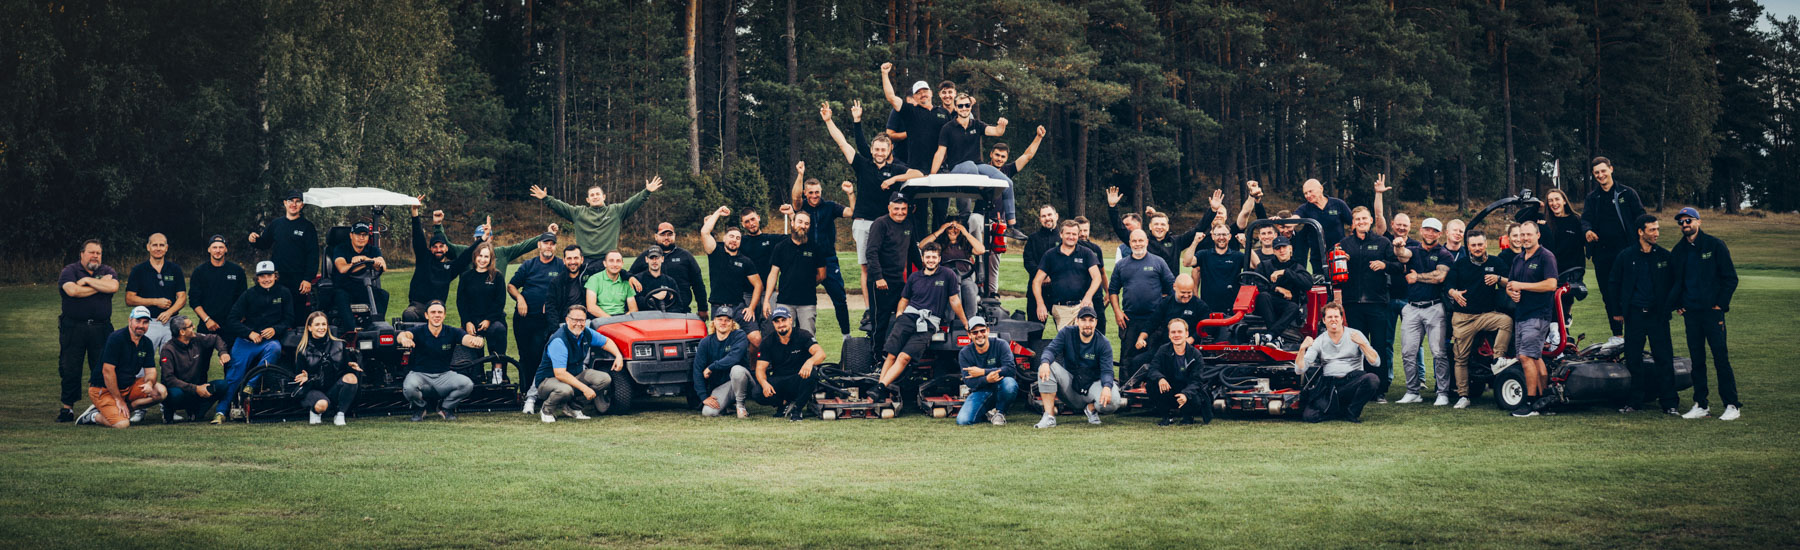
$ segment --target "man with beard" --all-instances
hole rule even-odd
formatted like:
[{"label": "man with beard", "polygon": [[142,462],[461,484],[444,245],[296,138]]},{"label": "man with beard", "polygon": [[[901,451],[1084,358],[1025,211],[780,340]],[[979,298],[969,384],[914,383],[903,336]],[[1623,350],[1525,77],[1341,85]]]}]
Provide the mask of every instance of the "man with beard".
[{"label": "man with beard", "polygon": [[586,192],[586,207],[576,207],[550,196],[544,188],[533,185],[530,190],[531,196],[544,201],[551,211],[572,222],[572,231],[584,257],[584,265],[592,267],[601,263],[605,254],[618,248],[618,238],[623,220],[639,209],[651,194],[661,189],[662,183],[660,176],[656,176],[646,182],[645,188],[620,204],[606,205],[604,190],[598,185],[590,186]]},{"label": "man with beard", "polygon": [[885,356],[879,378],[880,386],[873,398],[879,401],[897,394],[899,390],[892,385],[905,371],[910,361],[920,356],[929,346],[932,337],[944,323],[946,314],[954,312],[957,321],[966,326],[967,317],[959,296],[960,285],[958,276],[953,270],[940,269],[941,247],[935,243],[928,243],[920,250],[922,269],[912,274],[905,283],[896,307],[898,314],[893,321],[883,349]]},{"label": "man with beard", "polygon": [[826,354],[810,332],[795,328],[792,313],[786,306],[776,306],[770,313],[773,335],[762,340],[759,348],[755,372],[756,380],[760,390],[757,400],[775,408],[777,417],[785,415],[791,421],[800,422],[817,383],[816,367],[826,360]]},{"label": "man with beard", "polygon": [[457,407],[473,390],[473,381],[463,374],[451,370],[454,347],[459,346],[479,350],[486,345],[481,337],[467,334],[462,329],[444,324],[446,309],[442,302],[435,301],[428,304],[425,315],[427,324],[398,333],[397,340],[399,347],[412,350],[408,373],[403,381],[403,394],[413,409],[412,422],[422,421],[428,405],[427,393],[438,398],[437,409],[443,420],[455,421]]},{"label": "man with beard", "polygon": [[[875,221],[885,214],[884,208],[892,194],[899,191],[906,181],[924,175],[895,158],[896,146],[888,135],[882,133],[871,140],[864,135],[860,121],[862,110],[859,99],[852,105],[852,132],[855,136],[855,147],[851,146],[833,121],[829,105],[822,105],[821,114],[827,129],[840,151],[851,165],[856,178],[855,186],[845,191],[852,198],[852,236],[856,245],[857,258],[861,273],[861,286],[866,302],[874,297],[868,282],[867,256],[869,233]],[[836,271],[835,262],[830,269]],[[849,331],[846,323],[844,330]]]},{"label": "man with beard", "polygon": [[[655,246],[660,249],[663,259],[662,272],[673,279],[676,292],[675,304],[669,311],[678,313],[704,312],[708,304],[706,285],[697,262],[691,252],[677,245],[674,225],[668,222],[662,222],[658,226],[654,235]],[[631,268],[629,273],[635,275],[645,272],[648,268],[646,255],[641,255]],[[695,309],[688,308],[691,301]]]},{"label": "man with beard", "polygon": [[551,322],[562,312],[551,308],[551,287],[564,268],[556,255],[557,235],[545,232],[537,238],[537,254],[523,261],[508,281],[507,292],[515,301],[512,325],[520,361],[516,378],[520,392],[526,396],[523,412],[530,415],[534,412],[538,385],[535,375],[538,364],[542,361],[543,345],[551,329]]},{"label": "man with beard", "polygon": [[854,185],[846,180],[840,187],[851,201],[849,206],[822,199],[822,185],[818,180],[805,178],[805,162],[796,164],[796,177],[790,196],[791,204],[782,204],[781,211],[786,215],[790,215],[797,210],[808,214],[810,221],[810,234],[807,239],[814,244],[826,269],[826,278],[823,282],[824,291],[832,301],[841,333],[845,337],[850,333],[849,310],[844,282],[836,252],[837,219],[851,217],[855,207],[856,197]]},{"label": "man with beard", "polygon": [[1089,424],[1100,425],[1099,413],[1116,413],[1125,403],[1118,394],[1113,375],[1113,352],[1107,339],[1097,331],[1097,314],[1091,306],[1083,306],[1076,312],[1074,324],[1060,329],[1051,343],[1044,348],[1040,363],[1037,386],[1045,413],[1035,427],[1042,429],[1056,426],[1056,400],[1060,396],[1069,407],[1083,410]]},{"label": "man with beard", "polygon": [[1496,366],[1504,368],[1517,361],[1506,357],[1512,342],[1512,319],[1498,309],[1504,287],[1510,274],[1510,265],[1488,254],[1488,242],[1485,232],[1476,229],[1465,236],[1468,255],[1453,266],[1447,287],[1448,305],[1452,315],[1451,324],[1454,341],[1456,389],[1460,397],[1454,406],[1457,410],[1471,405],[1468,363],[1475,350],[1476,336],[1485,331],[1496,331],[1492,349],[1496,357]]},{"label": "man with beard", "polygon": [[720,239],[715,240],[712,233],[718,219],[732,214],[729,207],[722,206],[706,217],[701,228],[703,251],[708,255],[708,276],[714,288],[709,295],[710,307],[715,310],[722,306],[731,306],[741,323],[755,322],[764,286],[762,266],[742,252],[743,232],[739,227],[727,228]]},{"label": "man with beard", "polygon": [[188,286],[190,291],[189,300],[198,319],[195,329],[202,333],[215,334],[223,330],[222,319],[246,288],[248,281],[244,270],[237,264],[225,259],[228,252],[226,240],[221,234],[210,237],[207,249],[208,261],[195,268],[190,275]]},{"label": "man with beard", "polygon": [[1450,406],[1449,396],[1452,384],[1449,369],[1451,362],[1447,341],[1445,308],[1443,302],[1443,284],[1454,261],[1451,253],[1440,244],[1442,224],[1435,218],[1428,218],[1421,225],[1421,239],[1407,260],[1403,280],[1407,287],[1403,297],[1408,302],[1402,311],[1401,326],[1403,362],[1407,391],[1399,403],[1417,403],[1422,401],[1423,381],[1422,346],[1430,345],[1437,396],[1433,406]]},{"label": "man with beard", "polygon": [[[1059,232],[1059,213],[1050,203],[1039,206],[1037,217],[1040,227],[1028,236],[1022,255],[1027,280],[1033,279],[1039,268],[1039,261],[1043,258],[1045,253],[1057,247],[1060,239]],[[1024,310],[1029,315],[1035,315],[1038,308],[1036,293],[1027,291],[1026,296],[1026,305]]]},{"label": "man with beard", "polygon": [[334,248],[331,254],[334,278],[334,298],[339,330],[349,330],[356,327],[350,305],[354,303],[363,303],[373,299],[370,307],[375,310],[377,319],[385,319],[390,294],[384,289],[364,284],[360,275],[373,271],[372,276],[377,278],[388,268],[380,246],[371,241],[372,227],[367,223],[358,222],[351,227],[349,241]]},{"label": "man with beard", "polygon": [[88,394],[93,405],[77,420],[77,424],[94,424],[114,428],[125,428],[142,419],[142,408],[161,401],[166,394],[166,388],[159,384],[151,346],[146,334],[152,316],[145,306],[137,306],[130,313],[128,327],[112,333],[107,339],[101,367],[91,372]]},{"label": "man with beard", "polygon": [[466,270],[471,259],[466,248],[463,254],[452,256],[448,240],[438,236],[426,237],[420,214],[421,205],[413,205],[411,209],[412,246],[416,265],[408,289],[408,306],[402,313],[402,320],[409,322],[423,322],[423,310],[430,301],[444,301],[448,299],[450,288],[456,277]]},{"label": "man with beard", "polygon": [[[1129,232],[1130,253],[1116,261],[1108,288],[1109,301],[1114,304],[1116,317],[1123,339],[1155,330],[1155,315],[1164,298],[1171,295],[1174,276],[1162,258],[1150,254],[1148,250],[1149,237],[1142,229]],[[1124,345],[1119,362],[1129,365],[1141,350],[1133,345]]]},{"label": "man with beard", "polygon": [[760,214],[754,209],[746,209],[740,216],[740,226],[743,232],[740,252],[756,262],[758,266],[767,267],[775,246],[786,239],[785,235],[778,234],[764,233]]},{"label": "man with beard", "polygon": [[917,250],[916,241],[913,237],[913,225],[909,220],[909,207],[903,194],[897,193],[891,197],[887,206],[888,214],[877,220],[870,230],[868,264],[869,280],[875,290],[874,299],[870,304],[872,330],[869,334],[871,338],[885,338],[889,329],[889,322],[899,313],[896,308],[905,279],[907,269]]},{"label": "man with beard", "polygon": [[1688,346],[1693,363],[1694,407],[1682,417],[1692,420],[1710,415],[1706,371],[1706,351],[1711,349],[1718,380],[1720,397],[1726,405],[1719,418],[1727,421],[1739,418],[1741,406],[1727,348],[1725,314],[1729,310],[1739,279],[1728,248],[1720,239],[1701,230],[1701,220],[1696,209],[1689,207],[1681,210],[1675,217],[1683,236],[1672,252],[1672,279],[1674,287],[1670,301],[1676,312],[1683,315]]},{"label": "man with beard", "polygon": [[766,315],[771,314],[775,305],[787,306],[791,317],[798,316],[797,323],[809,334],[814,333],[816,318],[817,289],[825,277],[825,266],[820,252],[809,239],[811,228],[811,216],[804,212],[796,212],[793,217],[788,240],[778,244],[771,258],[771,265],[767,280],[774,281],[775,285],[765,289],[762,301]]},{"label": "man with beard", "polygon": [[1092,310],[1094,297],[1102,285],[1100,260],[1095,253],[1079,245],[1081,232],[1079,223],[1074,220],[1061,221],[1059,237],[1061,245],[1044,253],[1039,262],[1039,269],[1033,276],[1031,290],[1037,301],[1037,309],[1033,314],[1038,321],[1052,321],[1059,330],[1068,326],[1076,320],[1078,312],[1084,308]]}]

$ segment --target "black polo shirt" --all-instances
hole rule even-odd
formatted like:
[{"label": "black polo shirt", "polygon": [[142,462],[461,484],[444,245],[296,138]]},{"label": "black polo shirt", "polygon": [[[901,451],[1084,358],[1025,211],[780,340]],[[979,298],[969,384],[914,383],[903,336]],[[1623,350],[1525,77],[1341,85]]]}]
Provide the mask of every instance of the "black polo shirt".
[{"label": "black polo shirt", "polygon": [[114,331],[106,340],[102,353],[102,361],[91,368],[90,387],[105,388],[104,377],[104,364],[114,364],[115,379],[121,390],[134,384],[140,373],[146,369],[154,368],[153,348],[147,335],[139,338],[136,344],[132,342],[129,327]]},{"label": "black polo shirt", "polygon": [[767,272],[754,260],[743,254],[729,254],[721,243],[709,256],[708,273],[713,286],[710,297],[713,303],[721,304],[748,305],[741,298],[754,290],[750,280],[750,276],[763,275]]},{"label": "black polo shirt", "polygon": [[810,348],[817,343],[813,335],[802,329],[796,327],[791,329],[789,342],[784,343],[772,330],[765,334],[760,345],[758,361],[766,361],[770,364],[767,375],[772,377],[797,375],[803,364],[812,357]]},{"label": "black polo shirt", "polygon": [[1449,303],[1450,311],[1457,313],[1478,314],[1497,311],[1500,299],[1508,299],[1504,293],[1504,286],[1499,284],[1491,285],[1485,284],[1485,275],[1509,276],[1510,266],[1507,262],[1490,255],[1478,264],[1472,256],[1467,256],[1453,265],[1448,282],[1448,289],[1463,291],[1467,306],[1459,306],[1453,301]]},{"label": "black polo shirt", "polygon": [[790,239],[786,239],[777,244],[771,258],[772,266],[780,268],[778,292],[776,296],[776,303],[797,306],[811,306],[817,303],[816,290],[819,284],[816,271],[824,266],[822,255],[819,249],[811,243],[797,244]]},{"label": "black polo shirt", "polygon": [[203,309],[207,318],[215,318],[222,325],[231,308],[248,285],[248,278],[241,266],[226,260],[221,266],[214,266],[209,262],[204,262],[193,270],[189,279],[189,302],[197,311]]},{"label": "black polo shirt", "polygon": [[[165,260],[163,267],[160,271],[154,268],[149,261],[142,262],[131,269],[126,285],[125,290],[145,299],[167,299],[173,302],[177,294],[187,290],[187,283],[182,269],[175,263]],[[146,306],[153,317],[159,317],[165,312],[164,308],[153,306]]]},{"label": "black polo shirt", "polygon": [[938,135],[938,145],[945,149],[945,156],[939,171],[944,171],[964,161],[979,163],[982,138],[988,125],[971,116],[967,128],[958,123],[954,118],[941,126]]},{"label": "black polo shirt", "polygon": [[1045,305],[1072,305],[1082,300],[1086,292],[1094,280],[1088,269],[1100,266],[1100,260],[1093,252],[1078,244],[1072,253],[1065,254],[1060,246],[1051,249],[1045,253],[1038,263],[1040,272],[1044,273],[1048,279],[1043,292]]},{"label": "black polo shirt", "polygon": [[109,321],[111,317],[111,305],[112,293],[96,293],[89,296],[78,298],[71,297],[62,291],[62,284],[75,282],[85,277],[100,278],[111,276],[116,280],[119,276],[114,269],[103,264],[90,273],[78,262],[65,266],[58,278],[58,293],[61,297],[61,315],[63,320],[72,322],[91,321]]},{"label": "black polo shirt", "polygon": [[409,366],[411,371],[426,374],[449,372],[454,348],[461,345],[462,338],[467,334],[459,328],[443,325],[438,335],[432,335],[428,325],[422,325],[409,330],[413,334],[414,346],[410,358]]}]

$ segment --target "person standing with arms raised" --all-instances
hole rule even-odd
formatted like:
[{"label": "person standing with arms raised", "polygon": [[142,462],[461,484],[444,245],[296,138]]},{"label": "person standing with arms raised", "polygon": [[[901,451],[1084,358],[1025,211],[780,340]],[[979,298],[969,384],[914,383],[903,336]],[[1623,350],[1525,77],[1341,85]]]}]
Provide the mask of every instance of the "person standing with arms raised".
[{"label": "person standing with arms raised", "polygon": [[608,205],[605,198],[605,191],[598,185],[592,185],[585,191],[586,207],[577,207],[550,196],[545,188],[533,185],[530,189],[531,196],[544,202],[556,214],[572,222],[572,230],[584,257],[584,263],[591,272],[603,264],[604,254],[618,248],[618,238],[623,220],[633,214],[645,203],[649,196],[662,188],[661,176],[655,176],[646,182],[644,190],[633,195],[623,203]]}]

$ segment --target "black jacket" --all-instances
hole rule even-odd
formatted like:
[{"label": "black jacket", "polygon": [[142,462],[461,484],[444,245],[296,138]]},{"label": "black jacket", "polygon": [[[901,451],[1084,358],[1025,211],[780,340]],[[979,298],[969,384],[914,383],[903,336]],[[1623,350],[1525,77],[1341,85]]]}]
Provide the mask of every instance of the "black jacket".
[{"label": "black jacket", "polygon": [[1670,253],[1659,245],[1653,245],[1647,254],[1634,246],[1618,252],[1608,284],[1609,292],[1603,293],[1609,310],[1622,311],[1631,308],[1631,304],[1637,296],[1632,294],[1641,280],[1648,278],[1651,288],[1650,309],[1653,316],[1666,319],[1673,308],[1669,300],[1673,281]]},{"label": "black jacket", "polygon": [[[1724,311],[1730,311],[1730,303],[1739,281],[1728,247],[1719,239],[1701,230],[1691,244],[1685,237],[1676,245],[1671,253],[1673,293],[1669,300],[1671,307],[1691,309],[1717,307]],[[1697,280],[1697,286],[1690,288],[1685,282],[1689,270],[1696,270],[1700,276]],[[1690,262],[1690,252],[1698,252],[1698,262]]]},{"label": "black jacket", "polygon": [[250,245],[259,250],[273,250],[271,258],[282,279],[292,281],[301,280],[310,281],[318,274],[321,263],[319,235],[315,225],[304,217],[290,220],[283,215],[269,222],[259,233],[259,239]]},{"label": "black jacket", "polygon": [[1630,187],[1615,183],[1611,191],[1604,191],[1597,185],[1587,194],[1581,218],[1598,237],[1597,241],[1589,245],[1589,253],[1596,255],[1633,246],[1636,238],[1636,228],[1632,226],[1635,219],[1645,213],[1638,193]]},{"label": "black jacket", "polygon": [[910,262],[917,252],[916,240],[912,238],[913,225],[912,221],[896,222],[888,215],[873,221],[866,246],[867,269],[870,275],[869,284],[874,285],[877,279],[885,280],[889,289],[897,290],[903,282]]},{"label": "black jacket", "polygon": [[[667,247],[663,247],[664,259],[663,273],[674,278],[678,284],[674,287],[676,291],[676,305],[684,306],[691,300],[695,307],[694,311],[705,311],[708,307],[707,291],[700,267],[691,252],[673,244]],[[640,255],[627,272],[634,275],[648,271],[647,261]]]},{"label": "black jacket", "polygon": [[[1372,232],[1360,240],[1352,231],[1338,244],[1348,255],[1348,280],[1342,287],[1343,300],[1348,303],[1373,304],[1387,304],[1390,299],[1390,277],[1401,277],[1405,266],[1396,259],[1390,240]],[[1386,265],[1382,272],[1371,271],[1368,266],[1369,261],[1381,261]]]},{"label": "black jacket", "polygon": [[454,256],[448,251],[442,259],[433,256],[429,248],[429,240],[422,228],[420,217],[416,216],[411,218],[412,241],[412,249],[415,256],[415,270],[411,278],[408,293],[408,301],[424,304],[434,300],[448,301],[450,286],[456,277],[466,270],[472,260],[472,254],[477,249],[474,245],[466,248],[463,254]]},{"label": "black jacket", "polygon": [[277,284],[266,289],[256,284],[241,294],[222,324],[226,334],[236,338],[246,338],[250,332],[258,332],[266,328],[273,328],[277,338],[282,338],[289,327],[288,323],[293,319],[293,298],[287,287]]},{"label": "black jacket", "polygon": [[[585,277],[571,277],[566,269],[557,269],[547,295],[545,312],[554,323],[563,318],[564,314],[569,307],[577,305],[586,305]],[[605,276],[604,271],[598,271],[591,276]],[[629,275],[621,272],[621,277],[629,277]]]},{"label": "black jacket", "polygon": [[[1024,248],[1023,257],[1024,266],[1028,277],[1037,272],[1039,267],[1039,262],[1045,253],[1059,245],[1059,231],[1057,227],[1047,228],[1041,228],[1029,235]],[[1171,264],[1172,269],[1178,264]]]},{"label": "black jacket", "polygon": [[1155,385],[1164,380],[1169,381],[1172,391],[1187,395],[1190,402],[1199,400],[1202,390],[1200,371],[1205,367],[1205,362],[1198,349],[1190,346],[1184,355],[1175,355],[1173,344],[1163,344],[1156,350],[1154,358],[1148,363],[1145,373],[1147,384]]},{"label": "black jacket", "polygon": [[302,387],[303,390],[326,391],[345,374],[354,372],[349,367],[349,363],[354,362],[361,363],[358,351],[347,348],[344,341],[335,339],[314,340],[302,349],[297,349],[294,364],[295,370],[306,372],[308,380]]}]

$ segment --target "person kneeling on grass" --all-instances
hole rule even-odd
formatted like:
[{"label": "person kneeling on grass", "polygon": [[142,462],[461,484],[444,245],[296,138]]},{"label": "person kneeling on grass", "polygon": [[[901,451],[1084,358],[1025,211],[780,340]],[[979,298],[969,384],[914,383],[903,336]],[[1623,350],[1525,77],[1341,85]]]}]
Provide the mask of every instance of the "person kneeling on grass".
[{"label": "person kneeling on grass", "polygon": [[1098,320],[1096,311],[1090,306],[1083,306],[1077,311],[1074,323],[1059,330],[1051,343],[1044,348],[1037,384],[1045,414],[1035,428],[1055,427],[1056,399],[1059,395],[1070,407],[1083,409],[1089,424],[1100,425],[1099,413],[1111,414],[1125,405],[1125,399],[1118,395],[1113,376],[1113,352],[1107,339],[1096,331]]},{"label": "person kneeling on grass", "polygon": [[910,361],[925,352],[942,323],[944,314],[952,312],[967,327],[967,319],[959,296],[960,284],[958,275],[951,269],[939,269],[942,249],[937,243],[926,243],[921,250],[922,269],[912,274],[904,284],[883,350],[886,356],[879,377],[879,386],[872,397],[877,401],[895,397],[900,393],[894,384],[905,371]]},{"label": "person kneeling on grass", "polygon": [[739,329],[736,319],[737,312],[730,305],[721,305],[714,309],[712,321],[712,335],[702,339],[698,345],[693,365],[692,378],[696,395],[705,396],[701,410],[702,416],[713,417],[720,416],[727,406],[735,405],[737,418],[748,418],[746,402],[751,375],[749,369],[744,366],[749,345],[746,333]]},{"label": "person kneeling on grass", "polygon": [[958,352],[958,366],[962,369],[963,381],[970,391],[956,419],[958,425],[972,425],[985,413],[987,420],[997,426],[1005,424],[1005,410],[1017,395],[1018,385],[1016,378],[1015,359],[1007,342],[992,339],[987,321],[982,316],[969,317],[967,332],[970,343]]},{"label": "person kneeling on grass", "polygon": [[1189,345],[1187,321],[1178,318],[1169,320],[1166,327],[1169,342],[1159,347],[1147,365],[1145,374],[1147,394],[1162,418],[1158,426],[1175,425],[1177,413],[1181,416],[1180,423],[1187,426],[1194,423],[1193,415],[1197,410],[1208,424],[1212,419],[1211,392],[1206,389],[1199,373],[1206,365],[1198,350]]},{"label": "person kneeling on grass", "polygon": [[324,413],[335,410],[332,424],[340,426],[346,425],[346,412],[352,407],[363,372],[359,365],[360,357],[359,353],[331,334],[328,316],[323,312],[314,312],[307,317],[301,340],[296,350],[294,366],[299,372],[293,381],[300,386],[300,404],[307,409],[310,424],[320,424]]},{"label": "person kneeling on grass", "polygon": [[826,360],[826,355],[811,333],[794,327],[793,312],[785,306],[776,306],[771,313],[772,337],[766,337],[761,340],[755,375],[761,389],[759,401],[775,407],[777,418],[785,413],[790,421],[801,421],[817,382],[815,367]]},{"label": "person kneeling on grass", "polygon": [[1304,359],[1296,366],[1303,379],[1308,368],[1323,368],[1317,382],[1306,389],[1302,397],[1304,405],[1302,420],[1314,423],[1340,417],[1350,422],[1359,423],[1363,408],[1375,395],[1380,382],[1378,375],[1363,370],[1364,363],[1379,365],[1379,357],[1362,332],[1345,326],[1344,307],[1336,301],[1323,307],[1321,312],[1327,331],[1315,339],[1310,339],[1302,344],[1299,355]]},{"label": "person kneeling on grass", "polygon": [[[548,423],[555,422],[557,413],[561,411],[576,419],[588,419],[584,409],[592,408],[599,414],[609,407],[610,401],[599,398],[599,392],[608,391],[612,382],[612,374],[587,367],[588,352],[593,349],[601,349],[613,355],[611,371],[620,372],[624,367],[621,351],[614,342],[587,326],[587,311],[583,306],[575,305],[567,308],[563,325],[550,337],[535,378],[541,380],[537,394],[545,396],[543,406],[539,410],[541,421]],[[564,406],[577,391],[582,395],[576,401],[577,407],[569,409]]]},{"label": "person kneeling on grass", "polygon": [[109,335],[104,346],[100,365],[91,371],[89,397],[92,404],[77,420],[77,424],[94,424],[115,428],[125,428],[133,423],[141,421],[143,408],[162,401],[166,394],[165,388],[159,383],[150,340],[147,335],[152,317],[147,307],[139,306],[132,309],[128,326]]},{"label": "person kneeling on grass", "polygon": [[451,370],[453,348],[458,345],[478,350],[486,346],[483,338],[467,334],[462,329],[444,325],[446,311],[443,302],[433,301],[428,304],[425,314],[428,324],[399,333],[398,342],[401,347],[411,349],[410,371],[403,380],[402,391],[415,412],[409,420],[416,422],[423,420],[427,406],[425,393],[429,391],[440,398],[439,413],[446,420],[456,420],[456,406],[473,391],[474,383],[466,376]]},{"label": "person kneeling on grass", "polygon": [[177,315],[169,321],[174,335],[160,350],[159,368],[163,384],[169,393],[163,404],[164,424],[191,419],[197,420],[223,396],[227,383],[222,379],[209,381],[210,364],[214,353],[218,353],[218,361],[223,371],[231,361],[227,339],[214,334],[200,334],[197,323],[187,315]]}]

